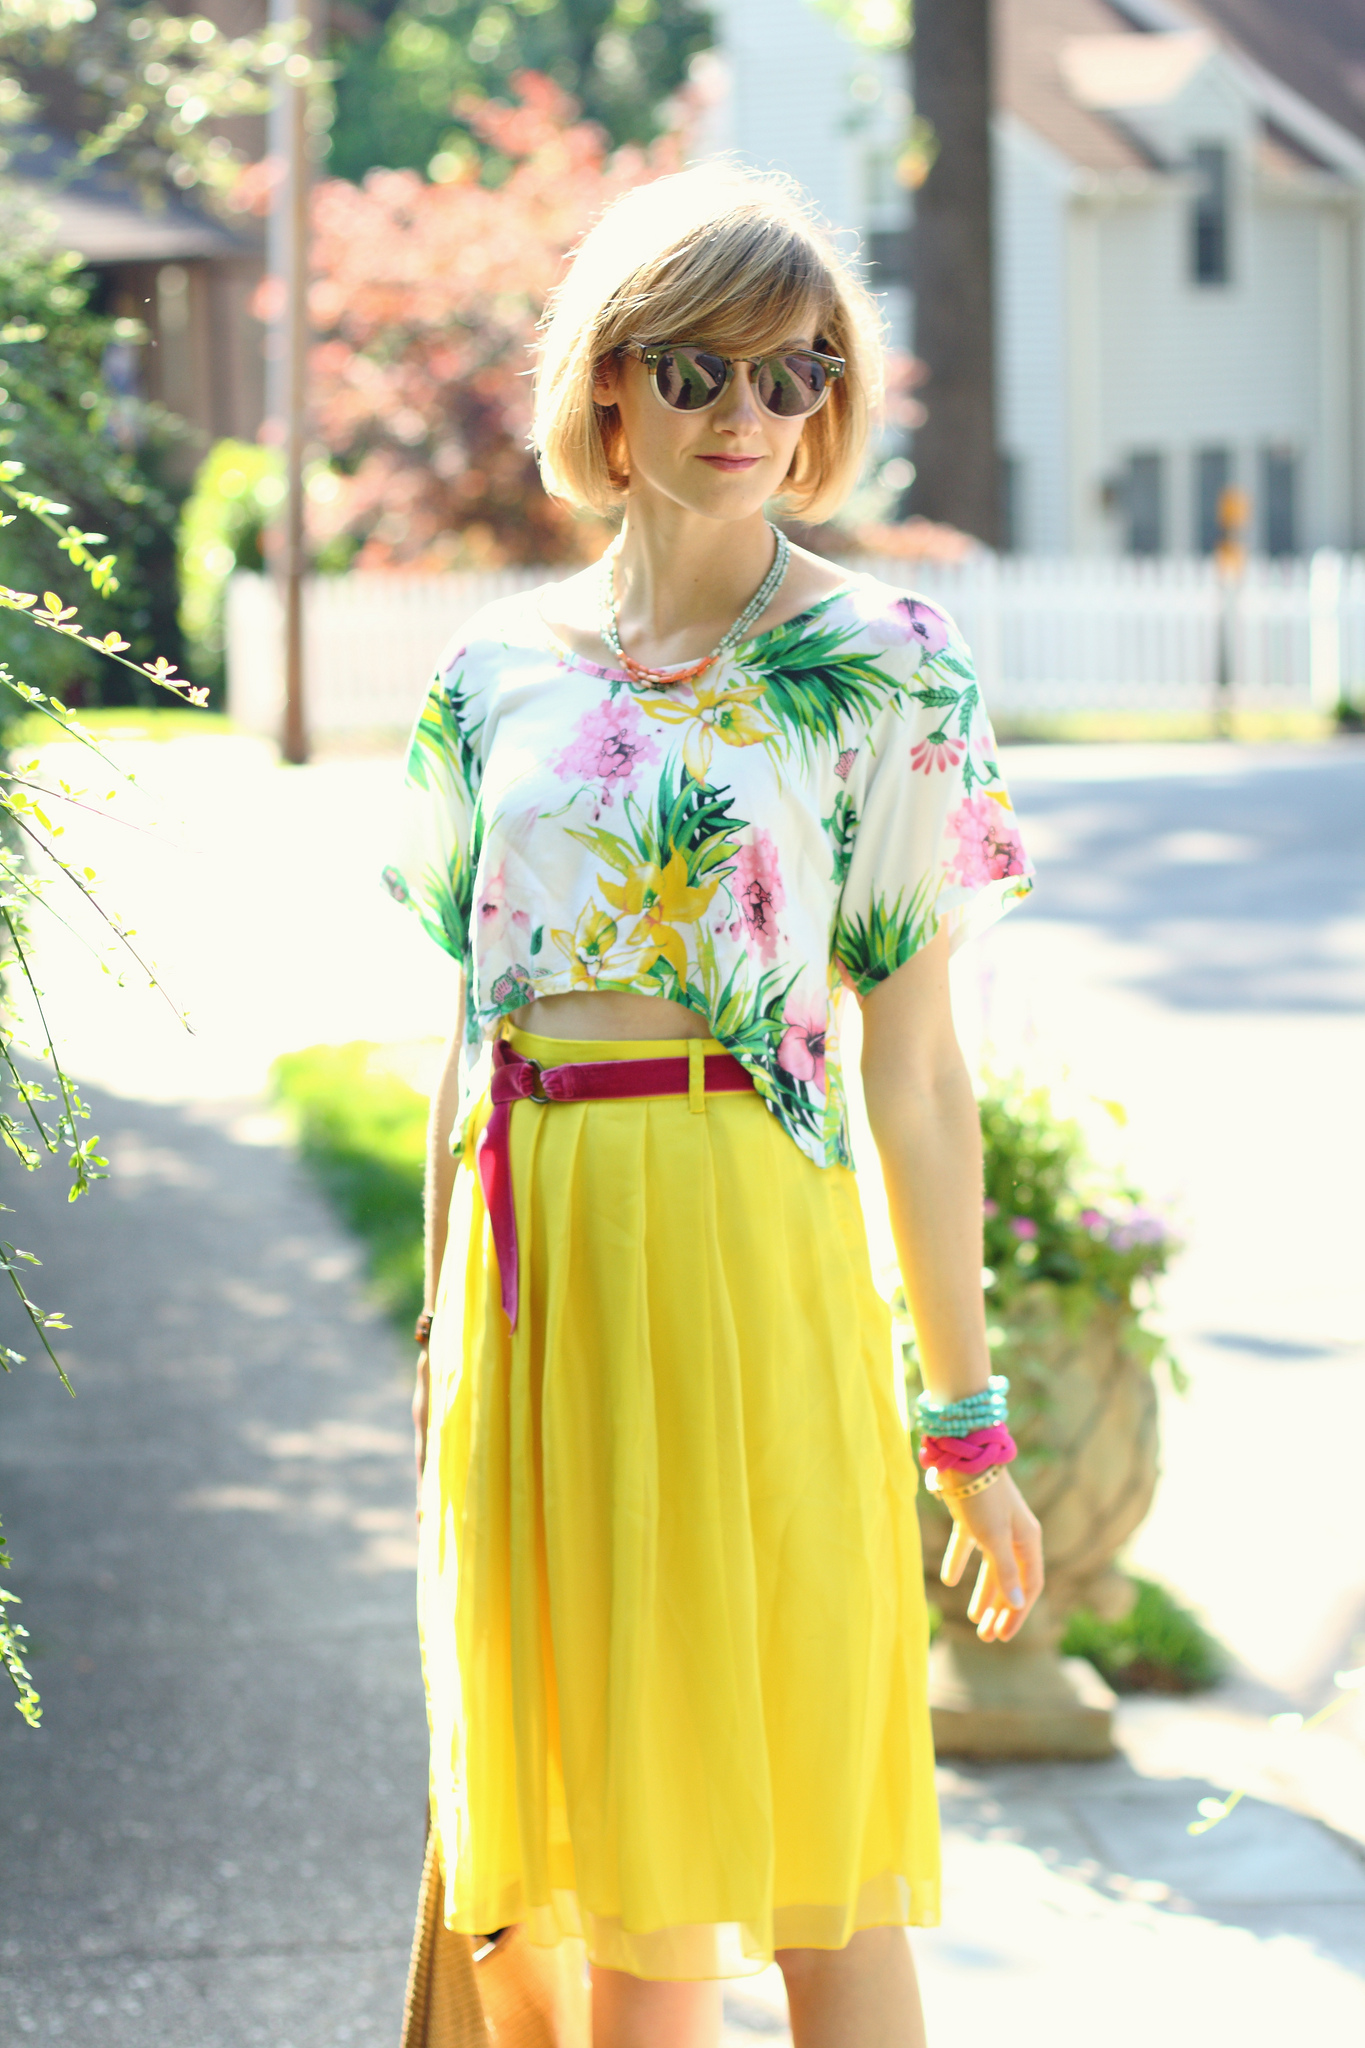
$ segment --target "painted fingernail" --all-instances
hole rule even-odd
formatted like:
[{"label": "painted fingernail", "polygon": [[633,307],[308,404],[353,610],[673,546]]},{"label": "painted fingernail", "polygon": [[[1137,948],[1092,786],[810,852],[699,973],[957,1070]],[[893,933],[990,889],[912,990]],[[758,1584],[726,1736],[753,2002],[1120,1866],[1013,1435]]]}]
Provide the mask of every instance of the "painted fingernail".
[{"label": "painted fingernail", "polygon": [[1017,1609],[1022,1609],[1026,1601],[1022,1589],[1017,1588],[1010,1591],[1008,1596],[1011,1606]]}]

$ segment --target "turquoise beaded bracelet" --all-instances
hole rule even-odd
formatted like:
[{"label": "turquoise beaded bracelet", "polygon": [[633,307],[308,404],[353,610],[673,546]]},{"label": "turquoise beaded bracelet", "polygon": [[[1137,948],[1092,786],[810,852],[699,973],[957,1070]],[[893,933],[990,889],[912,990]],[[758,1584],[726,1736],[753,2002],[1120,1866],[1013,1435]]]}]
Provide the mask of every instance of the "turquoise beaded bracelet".
[{"label": "turquoise beaded bracelet", "polygon": [[916,1403],[915,1420],[922,1433],[937,1436],[965,1436],[979,1429],[1004,1424],[1008,1421],[1007,1399],[1009,1379],[1001,1374],[990,1377],[987,1388],[951,1403],[939,1404],[926,1392],[921,1392]]}]

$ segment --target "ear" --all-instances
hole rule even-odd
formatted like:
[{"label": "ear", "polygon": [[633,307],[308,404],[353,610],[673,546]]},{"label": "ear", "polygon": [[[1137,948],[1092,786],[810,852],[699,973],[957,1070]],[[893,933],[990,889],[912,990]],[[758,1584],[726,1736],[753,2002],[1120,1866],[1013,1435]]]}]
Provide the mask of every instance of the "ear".
[{"label": "ear", "polygon": [[616,404],[620,386],[621,372],[619,360],[615,354],[611,353],[601,359],[594,369],[592,392],[594,403],[605,408]]}]

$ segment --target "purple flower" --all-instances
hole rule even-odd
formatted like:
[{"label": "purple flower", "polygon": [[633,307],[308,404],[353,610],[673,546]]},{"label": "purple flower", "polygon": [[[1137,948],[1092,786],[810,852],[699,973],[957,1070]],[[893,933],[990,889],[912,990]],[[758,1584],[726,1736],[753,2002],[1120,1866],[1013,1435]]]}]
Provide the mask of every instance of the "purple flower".
[{"label": "purple flower", "polygon": [[949,631],[943,614],[922,600],[907,597],[901,599],[892,607],[893,631],[901,641],[917,643],[931,659],[948,645]]},{"label": "purple flower", "polygon": [[1135,1207],[1124,1216],[1113,1221],[1110,1226],[1109,1241],[1114,1250],[1127,1250],[1144,1245],[1163,1245],[1167,1235],[1165,1222],[1152,1211],[1139,1207]]},{"label": "purple flower", "polygon": [[1036,1239],[1038,1232],[1038,1225],[1034,1220],[1024,1217],[1015,1217],[1010,1219],[1010,1229],[1017,1238],[1023,1241]]}]

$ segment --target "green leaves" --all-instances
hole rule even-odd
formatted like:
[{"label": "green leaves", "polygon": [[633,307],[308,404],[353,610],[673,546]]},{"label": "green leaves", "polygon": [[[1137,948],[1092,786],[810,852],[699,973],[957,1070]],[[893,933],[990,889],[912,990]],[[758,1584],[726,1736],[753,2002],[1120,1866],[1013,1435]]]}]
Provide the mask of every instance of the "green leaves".
[{"label": "green leaves", "polygon": [[743,665],[748,674],[765,685],[764,705],[805,761],[810,759],[816,742],[840,746],[854,724],[866,729],[901,686],[869,656],[848,654],[843,651],[856,632],[825,627],[796,619],[766,635]]},{"label": "green leaves", "polygon": [[[0,1585],[0,1661],[16,1692],[16,1708],[30,1727],[37,1729],[41,1720],[41,1704],[24,1661],[23,1648],[28,1639],[28,1632],[22,1625],[10,1620],[7,1609],[20,1603],[17,1595]],[[10,1571],[12,1565],[3,1528],[0,1526],[0,1569]]]},{"label": "green leaves", "polygon": [[867,913],[849,916],[841,909],[835,928],[833,951],[850,975],[859,993],[865,995],[904,964],[932,938],[936,928],[927,878],[918,885],[907,902],[902,889],[893,900],[875,893]]}]

